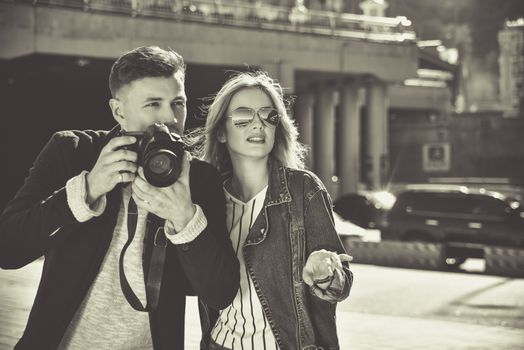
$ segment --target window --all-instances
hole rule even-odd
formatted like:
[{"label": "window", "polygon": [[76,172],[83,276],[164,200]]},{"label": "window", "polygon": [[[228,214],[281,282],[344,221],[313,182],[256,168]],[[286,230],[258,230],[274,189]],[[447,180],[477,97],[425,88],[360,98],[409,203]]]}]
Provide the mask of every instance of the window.
[{"label": "window", "polygon": [[510,209],[508,205],[501,201],[495,198],[484,196],[475,196],[468,199],[470,206],[472,214],[483,216],[489,216],[502,217],[506,215]]}]

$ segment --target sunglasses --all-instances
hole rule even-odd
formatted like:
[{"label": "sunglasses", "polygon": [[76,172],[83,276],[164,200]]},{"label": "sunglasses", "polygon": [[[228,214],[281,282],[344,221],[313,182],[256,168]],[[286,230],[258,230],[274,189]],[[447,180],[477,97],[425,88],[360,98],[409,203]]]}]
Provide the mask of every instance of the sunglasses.
[{"label": "sunglasses", "polygon": [[241,107],[234,110],[228,118],[231,118],[234,126],[240,128],[248,126],[254,119],[256,114],[260,118],[263,124],[267,127],[273,128],[277,126],[280,120],[280,116],[275,108],[271,107],[263,107],[257,110],[247,107]]}]

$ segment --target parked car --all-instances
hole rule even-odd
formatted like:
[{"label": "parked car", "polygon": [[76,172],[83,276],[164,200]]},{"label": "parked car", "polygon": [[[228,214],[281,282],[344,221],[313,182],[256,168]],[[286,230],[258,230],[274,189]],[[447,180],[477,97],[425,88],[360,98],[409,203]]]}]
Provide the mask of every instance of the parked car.
[{"label": "parked car", "polygon": [[362,227],[342,218],[335,211],[333,214],[335,227],[337,232],[341,239],[347,238],[351,240],[365,241],[372,242],[380,242],[380,230],[376,229],[367,229]]},{"label": "parked car", "polygon": [[374,192],[370,191],[361,191],[357,193],[348,193],[338,198],[334,203],[334,211],[344,219],[349,221],[361,227],[374,229],[383,227],[386,222],[386,216],[387,212],[392,206],[395,199],[394,195],[388,192],[382,191],[378,191]]},{"label": "parked car", "polygon": [[473,189],[462,186],[408,186],[406,190],[398,193],[396,201],[387,216],[387,226],[382,231],[381,240],[423,241],[430,242],[445,242],[449,247],[448,252],[450,257],[455,258],[459,264],[469,257],[477,257],[483,245],[491,245],[515,247],[524,247],[524,212],[520,203],[498,193],[481,189]]}]

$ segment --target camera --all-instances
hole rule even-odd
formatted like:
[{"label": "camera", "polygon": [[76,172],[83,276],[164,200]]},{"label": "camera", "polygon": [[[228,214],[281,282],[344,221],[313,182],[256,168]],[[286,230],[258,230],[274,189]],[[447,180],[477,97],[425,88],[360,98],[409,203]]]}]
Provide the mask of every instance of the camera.
[{"label": "camera", "polygon": [[152,185],[156,187],[166,187],[171,185],[176,182],[180,175],[182,168],[185,146],[181,138],[177,133],[171,132],[166,125],[157,123],[149,126],[144,132],[131,132],[122,130],[120,134],[130,136],[136,137],[137,142],[124,148],[137,152],[137,165],[143,167],[145,179]]}]

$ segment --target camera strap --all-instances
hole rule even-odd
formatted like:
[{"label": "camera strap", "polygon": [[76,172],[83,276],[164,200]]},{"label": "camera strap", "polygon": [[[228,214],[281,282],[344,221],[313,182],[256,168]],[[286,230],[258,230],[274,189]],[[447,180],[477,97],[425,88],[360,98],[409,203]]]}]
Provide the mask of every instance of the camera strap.
[{"label": "camera strap", "polygon": [[[137,225],[138,215],[138,209],[134,200],[131,197],[128,207],[127,225],[128,231],[128,239],[123,248],[120,255],[119,264],[120,285],[123,293],[129,304],[137,311],[148,312],[156,310],[158,303],[166,254],[167,243],[167,239],[164,232],[163,220],[155,216],[156,220],[148,220],[146,227],[146,238],[144,244],[144,252],[146,249],[146,245],[150,240],[147,238],[154,234],[153,241],[153,245],[149,261],[149,267],[145,276],[146,282],[146,293],[147,305],[144,307],[139,299],[133,291],[125,275],[124,268],[124,257],[127,250],[134,238]],[[149,254],[145,254],[146,259]]]}]

